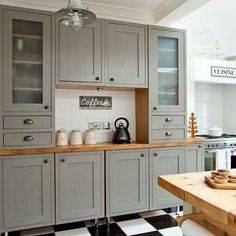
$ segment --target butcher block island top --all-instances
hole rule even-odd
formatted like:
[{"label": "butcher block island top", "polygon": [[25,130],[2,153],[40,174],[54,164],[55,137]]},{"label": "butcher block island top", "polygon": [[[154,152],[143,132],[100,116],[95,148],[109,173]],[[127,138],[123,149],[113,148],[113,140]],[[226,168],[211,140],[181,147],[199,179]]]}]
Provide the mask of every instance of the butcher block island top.
[{"label": "butcher block island top", "polygon": [[[229,229],[233,234],[228,235],[236,235],[236,190],[213,189],[209,185],[205,183],[205,176],[210,174],[210,172],[198,172],[196,173],[189,173],[172,175],[160,176],[158,178],[158,184],[165,189],[181,199],[199,210],[215,222],[216,222],[216,225],[225,225],[225,229]],[[236,169],[232,169],[231,172],[234,176],[236,173]]]},{"label": "butcher block island top", "polygon": [[202,142],[206,140],[203,138],[196,138],[194,139],[189,139],[185,141],[162,142],[160,143],[149,143],[133,142],[129,144],[122,144],[104,143],[100,143],[93,145],[75,145],[57,146],[50,148],[44,148],[22,149],[8,149],[0,150],[0,156],[7,155],[16,155],[37,154],[62,153],[73,152],[94,151],[98,151],[119,150],[149,148],[159,148],[185,146],[190,145],[194,142]]}]

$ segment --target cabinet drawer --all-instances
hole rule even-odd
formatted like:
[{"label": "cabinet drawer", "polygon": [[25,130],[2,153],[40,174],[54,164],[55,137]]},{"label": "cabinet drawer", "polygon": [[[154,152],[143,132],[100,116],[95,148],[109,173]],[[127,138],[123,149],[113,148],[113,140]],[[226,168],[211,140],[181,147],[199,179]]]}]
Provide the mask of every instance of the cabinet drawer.
[{"label": "cabinet drawer", "polygon": [[185,130],[184,128],[182,129],[156,129],[152,130],[152,140],[156,141],[167,140],[181,140],[185,139]]},{"label": "cabinet drawer", "polygon": [[50,145],[52,142],[52,134],[51,132],[47,132],[37,133],[29,132],[27,133],[5,133],[3,137],[4,147],[19,146],[23,146],[42,145]]},{"label": "cabinet drawer", "polygon": [[52,117],[50,116],[5,116],[3,121],[3,125],[4,129],[50,129],[52,126]]},{"label": "cabinet drawer", "polygon": [[160,116],[152,116],[152,128],[157,128],[179,126],[184,126],[185,124],[185,116],[183,115],[162,115]]}]

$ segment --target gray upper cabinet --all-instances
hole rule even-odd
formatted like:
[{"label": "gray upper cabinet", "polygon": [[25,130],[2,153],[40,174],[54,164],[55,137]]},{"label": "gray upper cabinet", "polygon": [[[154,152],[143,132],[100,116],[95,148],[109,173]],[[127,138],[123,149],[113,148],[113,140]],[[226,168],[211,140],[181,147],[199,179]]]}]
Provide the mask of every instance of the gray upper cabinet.
[{"label": "gray upper cabinet", "polygon": [[97,20],[89,25],[83,27],[78,31],[74,31],[68,27],[62,25],[57,24],[56,33],[56,54],[57,52],[56,61],[57,83],[58,85],[78,83],[78,82],[82,85],[101,85],[103,77],[102,72],[102,36],[103,20]]},{"label": "gray upper cabinet", "polygon": [[83,153],[56,154],[56,224],[92,219],[104,217],[104,156],[104,152],[81,152]]},{"label": "gray upper cabinet", "polygon": [[186,148],[185,161],[185,173],[192,172],[204,171],[204,145],[201,143],[195,143],[190,146],[187,146]]},{"label": "gray upper cabinet", "polygon": [[161,187],[157,183],[157,177],[161,175],[166,175],[173,174],[184,173],[184,167],[185,147],[181,148],[168,148],[150,149],[150,210],[160,209],[170,207],[182,205],[182,201],[178,198],[168,192]]},{"label": "gray upper cabinet", "polygon": [[148,190],[149,192],[148,183],[148,151],[145,149],[139,149],[137,150],[108,151],[106,153],[106,207],[107,211],[106,212],[107,216],[112,216],[126,214],[148,210]]},{"label": "gray upper cabinet", "polygon": [[120,23],[111,21],[107,21],[106,24],[106,71],[107,85],[112,86],[142,87],[147,87],[146,64],[146,25],[136,25],[125,23]]},{"label": "gray upper cabinet", "polygon": [[52,111],[52,59],[51,47],[52,41],[52,28],[51,15],[23,11],[4,9],[3,12],[3,59],[3,111],[29,112],[47,112]]},{"label": "gray upper cabinet", "polygon": [[37,227],[38,226],[44,226],[54,224],[54,160],[53,155],[47,155],[32,155],[18,156],[4,157],[3,160],[2,172],[3,180],[3,203],[4,225],[4,231],[10,231],[20,229]]},{"label": "gray upper cabinet", "polygon": [[149,77],[150,95],[151,93],[150,102],[151,110],[154,114],[158,112],[185,112],[185,107],[186,94],[185,83],[185,35],[183,31],[172,29],[162,28],[158,28],[150,26],[149,29]]}]

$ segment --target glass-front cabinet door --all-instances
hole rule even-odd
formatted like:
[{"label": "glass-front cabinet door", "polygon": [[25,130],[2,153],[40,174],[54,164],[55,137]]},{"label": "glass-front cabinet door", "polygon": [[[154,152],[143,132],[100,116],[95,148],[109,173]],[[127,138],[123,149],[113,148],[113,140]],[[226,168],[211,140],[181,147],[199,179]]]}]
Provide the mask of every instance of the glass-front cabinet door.
[{"label": "glass-front cabinet door", "polygon": [[51,58],[51,19],[50,15],[46,15],[33,13],[20,12],[20,11],[5,10],[3,13],[3,17],[4,21],[3,26],[4,35],[3,37],[4,73],[3,72],[4,81],[3,88],[4,86],[3,97],[4,111],[50,111],[51,109]]},{"label": "glass-front cabinet door", "polygon": [[152,29],[150,32],[150,46],[149,50],[150,76],[150,85],[152,92],[151,102],[152,106],[152,112],[165,111],[169,112],[172,111],[184,111],[185,107],[184,103],[185,99],[185,93],[184,58],[184,37],[183,32]]}]

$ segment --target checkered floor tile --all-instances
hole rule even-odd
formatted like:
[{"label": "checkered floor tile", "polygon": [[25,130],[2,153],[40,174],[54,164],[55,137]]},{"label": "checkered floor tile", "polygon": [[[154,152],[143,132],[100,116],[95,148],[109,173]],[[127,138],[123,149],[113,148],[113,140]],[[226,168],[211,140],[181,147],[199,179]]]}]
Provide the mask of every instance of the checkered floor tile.
[{"label": "checkered floor tile", "polygon": [[[146,212],[121,216],[113,217],[111,219],[111,223],[109,227],[105,224],[105,219],[100,219],[98,228],[94,225],[94,221],[89,221],[74,223],[60,225],[54,226],[54,233],[48,234],[46,236],[125,236],[129,235],[144,236],[158,236],[162,235],[167,236],[182,236],[181,230],[177,225],[175,218],[176,214],[170,211],[172,210],[157,210],[159,211]],[[20,236],[22,232],[13,232],[8,234],[10,236]]]}]

